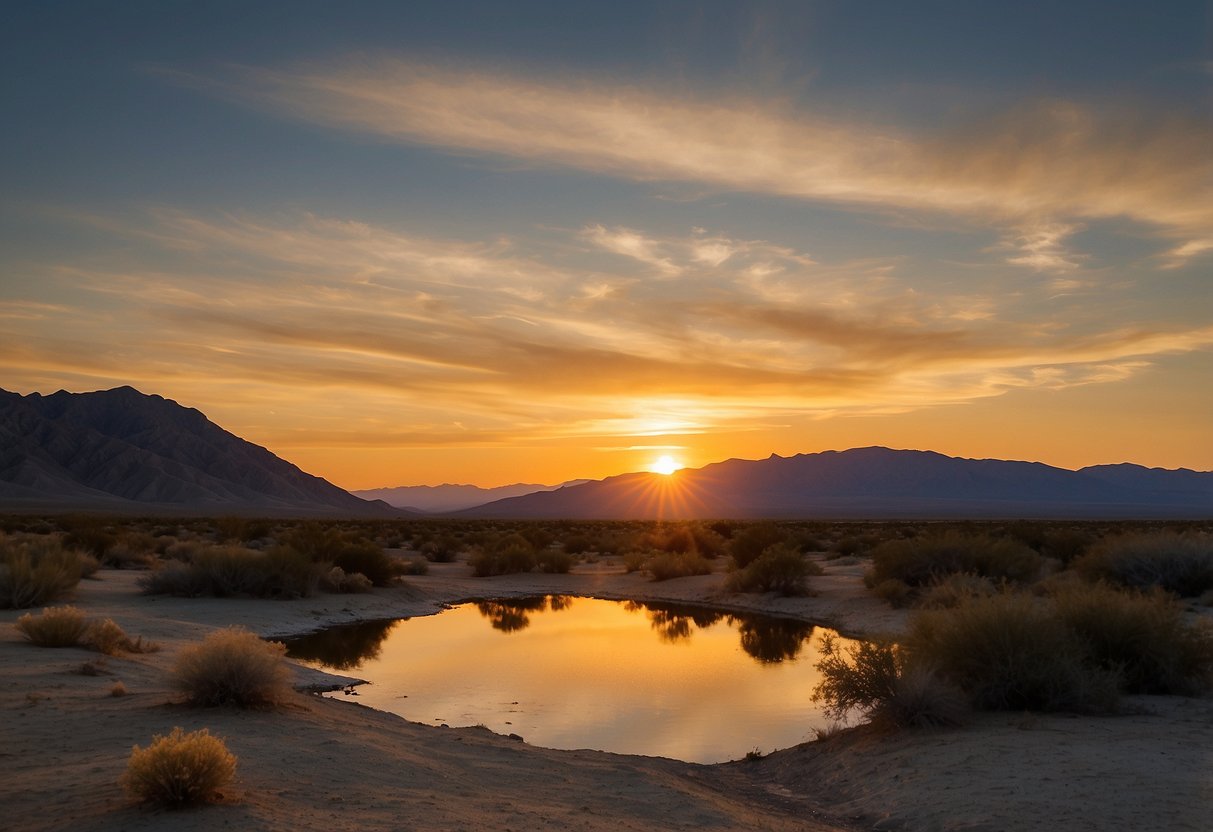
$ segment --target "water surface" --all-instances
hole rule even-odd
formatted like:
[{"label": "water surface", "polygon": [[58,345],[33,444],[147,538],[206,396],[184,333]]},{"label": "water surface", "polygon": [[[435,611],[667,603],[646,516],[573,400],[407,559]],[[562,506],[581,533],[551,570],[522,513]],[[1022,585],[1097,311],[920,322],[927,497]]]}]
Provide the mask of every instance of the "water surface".
[{"label": "water surface", "polygon": [[691,607],[550,596],[531,599],[469,603],[430,616],[337,627],[287,643],[290,656],[330,670],[353,673],[373,683],[358,688],[360,702],[420,722],[461,726],[482,724],[499,733],[521,735],[531,744],[562,749],[588,748],[623,753],[665,756],[695,762],[717,762],[740,757],[752,750],[768,751],[802,742],[829,722],[809,697],[819,678],[815,670],[821,636],[830,631],[787,619],[727,614]]}]

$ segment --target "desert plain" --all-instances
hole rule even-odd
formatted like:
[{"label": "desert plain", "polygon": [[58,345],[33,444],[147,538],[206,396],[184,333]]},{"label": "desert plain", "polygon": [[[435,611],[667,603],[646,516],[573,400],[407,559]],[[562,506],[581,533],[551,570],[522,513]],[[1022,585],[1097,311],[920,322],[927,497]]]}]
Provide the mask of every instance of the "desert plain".
[{"label": "desert plain", "polygon": [[[179,650],[218,628],[239,624],[266,638],[282,638],[353,621],[427,615],[466,599],[524,597],[545,594],[701,604],[724,610],[762,612],[827,625],[849,635],[898,634],[908,615],[879,601],[862,585],[863,564],[852,559],[824,560],[809,597],[728,593],[720,572],[655,583],[610,557],[574,566],[569,574],[524,574],[475,579],[464,562],[440,563],[398,585],[361,594],[316,596],[287,601],[238,598],[174,598],[141,594],[138,571],[105,569],[79,584],[72,603],[91,617],[111,617],[129,634],[158,642],[158,652],[102,658],[82,648],[46,649],[26,643],[13,625],[21,611],[0,611],[0,672],[4,771],[0,792],[6,828],[17,830],[367,830],[546,829],[601,830],[701,829],[708,830],[1003,830],[1208,829],[1213,809],[1213,699],[1164,696],[1131,696],[1114,716],[1020,713],[978,713],[967,727],[883,732],[860,727],[749,759],[702,766],[669,759],[541,748],[480,728],[426,726],[359,705],[355,697],[314,693],[348,681],[295,664],[296,695],[286,706],[271,710],[186,707],[170,686],[167,672]],[[131,748],[177,726],[221,736],[239,760],[236,778],[215,804],[175,812],[136,804],[118,786]],[[98,676],[80,673],[86,662],[99,669]],[[119,681],[127,694],[110,695]]]}]

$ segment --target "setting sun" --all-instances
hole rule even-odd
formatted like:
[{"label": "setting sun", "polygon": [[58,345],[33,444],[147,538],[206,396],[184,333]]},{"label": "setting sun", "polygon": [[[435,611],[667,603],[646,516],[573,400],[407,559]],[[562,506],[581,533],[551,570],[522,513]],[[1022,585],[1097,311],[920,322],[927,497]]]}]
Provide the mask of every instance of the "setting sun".
[{"label": "setting sun", "polygon": [[654,473],[665,475],[670,475],[686,466],[669,455],[662,455],[651,465],[649,470]]}]

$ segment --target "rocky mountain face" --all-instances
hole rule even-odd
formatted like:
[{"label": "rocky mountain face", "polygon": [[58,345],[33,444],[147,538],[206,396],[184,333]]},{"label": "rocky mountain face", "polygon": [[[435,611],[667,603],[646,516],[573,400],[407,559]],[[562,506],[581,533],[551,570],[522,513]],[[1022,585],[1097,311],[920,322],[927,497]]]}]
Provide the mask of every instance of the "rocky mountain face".
[{"label": "rocky mountain face", "polygon": [[218,427],[199,411],[155,395],[146,395],[128,386],[111,390],[77,394],[61,391],[48,396],[0,391],[0,505],[12,509],[182,510],[186,511],[390,516],[398,513],[386,504],[365,501]]},{"label": "rocky mountain face", "polygon": [[1098,466],[1075,471],[1030,462],[960,459],[936,453],[872,447],[752,461],[735,459],[669,475],[630,474],[552,491],[505,499],[462,513],[485,518],[603,519],[646,518],[844,518],[868,519],[921,518],[1205,518],[1213,516],[1213,472],[1149,469],[1133,465]]}]

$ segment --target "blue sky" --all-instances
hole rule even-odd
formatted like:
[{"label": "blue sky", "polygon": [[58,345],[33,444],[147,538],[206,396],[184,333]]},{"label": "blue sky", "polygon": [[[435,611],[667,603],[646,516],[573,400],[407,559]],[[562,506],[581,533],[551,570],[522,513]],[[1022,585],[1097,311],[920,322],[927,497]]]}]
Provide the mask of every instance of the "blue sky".
[{"label": "blue sky", "polygon": [[1213,290],[1213,13],[1208,3],[290,3],[127,3],[10,4],[3,13],[0,155],[0,378],[21,393],[131,385],[200,408],[223,426],[349,488],[447,481],[549,481],[635,470],[668,452],[687,464],[874,444],[1079,465],[1113,461],[1213,469]]}]

